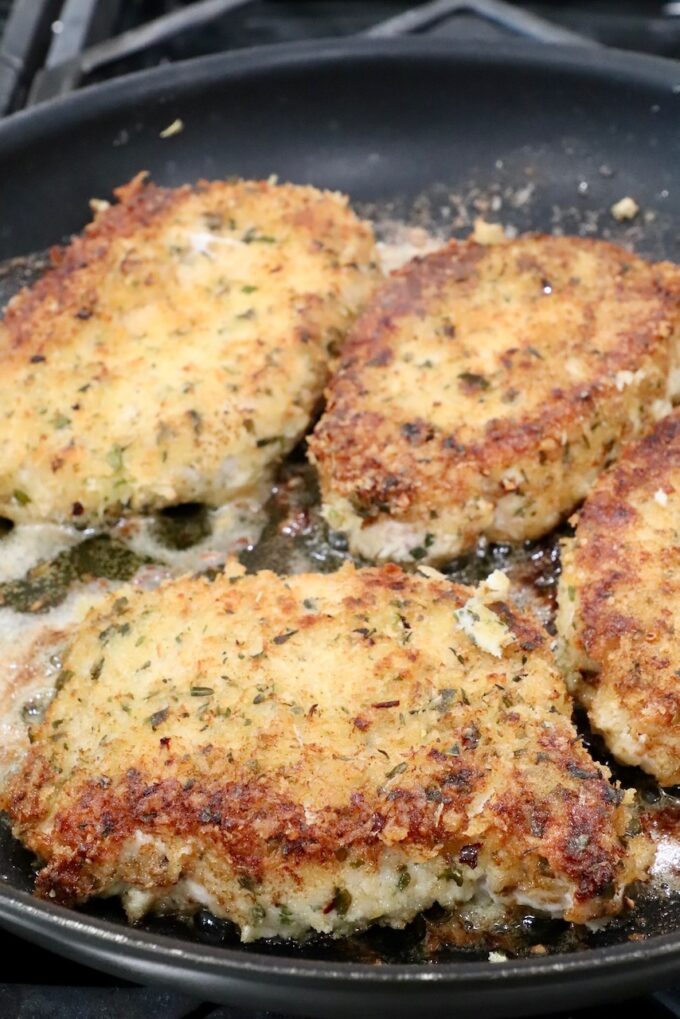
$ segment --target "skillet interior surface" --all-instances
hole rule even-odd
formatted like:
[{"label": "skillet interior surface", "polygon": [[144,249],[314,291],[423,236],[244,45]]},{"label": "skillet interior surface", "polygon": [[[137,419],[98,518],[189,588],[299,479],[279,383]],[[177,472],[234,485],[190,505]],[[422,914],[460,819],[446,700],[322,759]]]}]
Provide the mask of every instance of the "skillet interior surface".
[{"label": "skillet interior surface", "polygon": [[[533,229],[609,237],[649,256],[680,259],[680,191],[673,185],[680,151],[680,69],[667,62],[621,54],[520,46],[473,52],[427,41],[408,40],[285,47],[176,65],[87,90],[68,100],[15,117],[0,128],[0,260],[46,248],[85,224],[89,197],[108,197],[112,187],[147,168],[158,183],[173,185],[205,176],[270,176],[343,189],[363,213],[381,222],[398,218],[443,233],[465,234],[480,213],[518,230]],[[388,1007],[396,1015],[414,1014],[424,1003],[435,1015],[456,1005],[459,1013],[518,1014],[629,993],[670,975],[680,956],[680,934],[663,934],[680,924],[675,909],[659,908],[649,917],[650,941],[617,944],[605,934],[586,951],[495,964],[462,959],[430,965],[399,962],[377,966],[342,960],[338,953],[284,948],[273,953],[221,947],[222,935],[207,922],[199,940],[189,941],[181,926],[151,924],[149,930],[129,929],[112,906],[81,915],[30,898],[31,862],[3,829],[0,838],[0,921],[41,944],[135,979],[170,982],[215,1000],[317,1015],[345,1015],[350,1007]],[[631,223],[616,223],[608,209],[624,195],[634,196],[642,211]],[[0,277],[0,299],[6,298],[24,272],[21,261]],[[178,117],[184,125],[182,132],[164,141],[159,133]],[[382,957],[406,958],[403,947]]]}]

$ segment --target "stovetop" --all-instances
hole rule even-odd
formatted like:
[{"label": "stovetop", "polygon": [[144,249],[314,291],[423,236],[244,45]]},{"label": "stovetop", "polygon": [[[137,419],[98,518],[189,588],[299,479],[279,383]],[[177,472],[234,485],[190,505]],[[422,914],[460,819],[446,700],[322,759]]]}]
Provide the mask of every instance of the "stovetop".
[{"label": "stovetop", "polygon": [[[497,0],[433,0],[416,3],[405,0],[183,0],[0,0],[0,117],[92,83],[159,64],[244,47],[358,34],[384,35],[417,32],[452,38],[492,40],[521,36],[541,41],[607,45],[680,59],[680,2],[658,3],[635,0],[546,2],[512,6]],[[0,931],[0,1015],[20,1019],[151,1019],[158,1016],[167,1019],[264,1019],[265,1013],[212,1005],[171,991],[137,987],[67,960]],[[648,1019],[680,1018],[680,989],[626,1002],[626,1009],[636,1009]],[[602,1007],[561,1014],[586,1019],[601,1019]]]},{"label": "stovetop", "polygon": [[499,0],[345,0],[69,0],[0,0],[0,115],[61,95],[80,86],[170,61],[251,46],[371,32],[392,33],[411,31],[449,37],[491,40],[511,36],[528,36],[542,41],[595,43],[680,58],[680,2],[657,3],[646,0],[556,0],[516,6]]}]

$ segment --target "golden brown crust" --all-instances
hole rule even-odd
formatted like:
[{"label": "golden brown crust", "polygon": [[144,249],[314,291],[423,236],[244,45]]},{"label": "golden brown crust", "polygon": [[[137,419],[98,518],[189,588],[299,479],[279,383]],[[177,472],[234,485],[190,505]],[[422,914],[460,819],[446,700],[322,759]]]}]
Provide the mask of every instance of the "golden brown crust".
[{"label": "golden brown crust", "polygon": [[[30,287],[23,290],[6,308],[3,323],[8,335],[3,338],[11,349],[29,345],[31,355],[38,357],[49,352],[50,345],[59,346],[61,340],[57,322],[51,320],[55,312],[83,320],[94,314],[98,301],[97,279],[84,275],[82,271],[92,268],[96,272],[99,264],[106,256],[109,245],[150,228],[157,229],[159,217],[171,215],[172,208],[180,205],[193,191],[188,185],[174,189],[158,187],[146,182],[146,173],[140,173],[132,181],[114,190],[116,203],[103,209],[79,236],[75,236],[66,247],[55,246],[50,250],[51,270]],[[36,331],[41,342],[36,343]]]},{"label": "golden brown crust", "polygon": [[[364,925],[379,916],[398,926],[437,899],[451,905],[482,881],[500,900],[534,902],[577,921],[618,910],[624,886],[641,873],[641,855],[625,843],[630,808],[583,748],[571,723],[568,698],[537,626],[488,592],[488,611],[502,623],[502,651],[484,652],[482,595],[435,576],[406,575],[395,566],[359,571],[347,565],[338,574],[282,578],[266,573],[230,580],[182,579],[149,593],[125,589],[85,620],[65,654],[62,686],[34,736],[29,758],[3,799],[19,838],[45,860],[36,885],[40,893],[69,903],[130,886],[168,900],[189,882],[211,890],[211,908],[239,923],[249,938],[253,910],[271,933],[272,912],[285,903],[292,932]],[[338,887],[353,887],[353,905],[342,913],[332,906]]]},{"label": "golden brown crust", "polygon": [[560,592],[560,632],[575,691],[588,709],[593,726],[603,733],[612,751],[625,762],[639,765],[656,776],[663,785],[680,783],[680,654],[677,647],[680,634],[680,542],[678,523],[680,508],[680,412],[676,411],[659,423],[653,433],[625,450],[617,465],[602,476],[580,513],[575,539],[565,547]]},{"label": "golden brown crust", "polygon": [[[349,531],[353,548],[366,554],[381,555],[409,559],[409,540],[420,548],[429,532],[426,556],[436,561],[466,548],[482,533],[497,539],[533,537],[550,529],[584,494],[621,439],[647,427],[664,407],[673,352],[671,339],[680,319],[678,273],[667,266],[651,266],[628,252],[601,241],[528,235],[506,244],[485,247],[474,242],[455,242],[406,266],[381,287],[357,321],[344,348],[342,362],[328,389],[328,407],[309,445],[320,473],[330,525]],[[403,525],[404,545],[395,548],[395,524]]]},{"label": "golden brown crust", "polygon": [[10,302],[0,326],[0,513],[13,519],[84,520],[187,501],[203,501],[216,505],[262,487],[272,467],[305,430],[321,395],[334,347],[373,285],[375,252],[371,227],[355,218],[343,196],[310,188],[251,181],[207,182],[168,190],[145,182],[143,174],[115,192],[118,203],[99,209],[93,222],[65,248],[53,250],[53,269]]}]

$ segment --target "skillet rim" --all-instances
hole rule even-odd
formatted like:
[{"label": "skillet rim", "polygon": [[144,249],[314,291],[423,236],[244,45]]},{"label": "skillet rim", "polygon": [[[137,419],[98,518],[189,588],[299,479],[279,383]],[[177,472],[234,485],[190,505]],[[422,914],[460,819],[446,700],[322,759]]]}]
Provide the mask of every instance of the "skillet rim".
[{"label": "skillet rim", "polygon": [[0,155],[37,137],[53,134],[79,121],[81,113],[88,113],[88,119],[112,108],[117,109],[127,100],[141,101],[148,92],[163,105],[172,103],[173,93],[204,82],[215,82],[240,72],[245,78],[282,67],[308,69],[310,65],[358,58],[380,58],[400,61],[410,57],[419,60],[433,55],[476,64],[544,66],[563,72],[591,72],[595,77],[630,85],[669,86],[669,99],[680,103],[680,61],[611,48],[519,42],[485,43],[482,51],[456,41],[406,36],[389,39],[376,39],[352,37],[251,47],[225,54],[211,54],[122,75],[112,80],[85,86],[77,91],[14,113],[0,121]]},{"label": "skillet rim", "polygon": [[[668,89],[668,100],[680,103],[680,63],[668,59],[611,49],[519,42],[485,43],[482,50],[450,40],[437,40],[423,36],[392,39],[349,38],[254,47],[227,54],[214,54],[128,74],[11,115],[0,124],[0,158],[5,158],[35,140],[47,140],[69,126],[86,124],[109,111],[133,113],[135,106],[153,98],[158,106],[171,105],[175,97],[207,83],[225,83],[236,74],[242,80],[276,70],[309,70],[336,62],[380,61],[397,64],[436,57],[478,66],[546,68],[567,76],[587,74],[612,84]],[[255,951],[218,947],[145,931],[83,914],[39,899],[8,884],[4,876],[0,882],[0,924],[33,937],[45,934],[57,952],[80,940],[78,955],[96,959],[96,947],[133,953],[138,962],[157,967],[163,962],[183,961],[197,975],[279,978],[289,987],[317,978],[329,992],[342,982],[378,988],[391,983],[473,989],[490,985],[517,991],[531,981],[536,987],[546,978],[594,975],[604,980],[635,964],[648,964],[638,975],[641,983],[654,962],[664,973],[680,960],[680,929],[667,935],[654,935],[644,942],[632,942],[531,959],[511,959],[494,965],[486,961],[427,964],[395,964],[341,963],[262,954]]]},{"label": "skillet rim", "polygon": [[[621,963],[628,965],[658,961],[667,967],[680,960],[680,930],[669,934],[652,936],[647,941],[631,942],[533,958],[509,959],[494,964],[487,961],[436,963],[387,963],[381,964],[326,961],[274,955],[217,946],[144,930],[131,925],[92,917],[77,910],[41,900],[29,893],[14,888],[8,895],[3,880],[0,884],[0,924],[34,933],[41,924],[56,937],[63,931],[77,938],[95,935],[102,947],[127,949],[134,952],[138,960],[157,961],[162,951],[167,957],[167,961],[180,960],[206,973],[223,974],[228,964],[251,977],[284,977],[292,983],[316,976],[331,984],[360,981],[378,987],[396,981],[432,985],[460,986],[478,982],[525,984],[527,980],[553,977],[557,971],[566,979],[594,969],[602,979],[618,970]],[[94,955],[85,946],[85,955]]]}]

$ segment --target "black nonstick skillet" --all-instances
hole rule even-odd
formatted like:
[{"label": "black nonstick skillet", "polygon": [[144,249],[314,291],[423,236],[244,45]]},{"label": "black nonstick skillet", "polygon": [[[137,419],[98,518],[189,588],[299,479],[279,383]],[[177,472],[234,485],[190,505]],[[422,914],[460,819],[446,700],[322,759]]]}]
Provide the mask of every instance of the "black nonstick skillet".
[{"label": "black nonstick skillet", "polygon": [[[575,46],[465,46],[417,38],[400,40],[355,39],[221,55],[129,76],[13,117],[0,124],[0,260],[44,249],[85,225],[90,197],[109,197],[112,188],[146,168],[158,183],[173,185],[203,177],[270,176],[345,190],[360,209],[382,220],[399,217],[464,233],[478,212],[517,228],[610,236],[647,255],[680,260],[680,65],[652,58]],[[306,1015],[475,1016],[523,1015],[630,995],[680,976],[680,929],[614,945],[600,934],[599,947],[516,960],[370,964],[316,956],[296,947],[272,952],[213,944],[179,928],[135,929],[123,923],[114,908],[79,914],[31,897],[31,862],[4,831],[0,839],[0,923],[34,942],[132,980],[168,983],[210,1000]],[[608,211],[623,196],[631,196],[641,209],[635,219],[620,223]],[[160,132],[179,119],[183,129],[162,139]],[[669,929],[650,921],[651,932]]]}]

